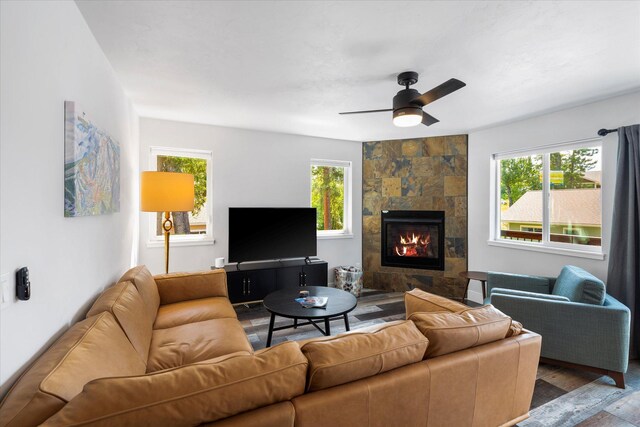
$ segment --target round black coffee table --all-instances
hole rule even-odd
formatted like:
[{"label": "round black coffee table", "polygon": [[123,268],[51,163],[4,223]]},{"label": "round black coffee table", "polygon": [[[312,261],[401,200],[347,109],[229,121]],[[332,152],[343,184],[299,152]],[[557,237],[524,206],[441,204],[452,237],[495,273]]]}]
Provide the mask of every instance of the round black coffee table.
[{"label": "round black coffee table", "polygon": [[[326,336],[330,335],[330,321],[343,318],[345,323],[346,330],[350,331],[347,313],[356,308],[357,300],[351,293],[338,289],[321,286],[306,286],[298,288],[286,289],[268,294],[263,301],[264,306],[271,314],[266,347],[271,346],[272,336],[274,331],[298,327],[311,324]],[[309,296],[319,296],[328,297],[326,308],[305,308],[295,301],[301,290],[309,291]],[[291,325],[274,328],[275,315],[293,319],[294,323]],[[324,320],[324,330],[317,324],[315,320]],[[304,319],[308,322],[298,323],[298,319]]]}]

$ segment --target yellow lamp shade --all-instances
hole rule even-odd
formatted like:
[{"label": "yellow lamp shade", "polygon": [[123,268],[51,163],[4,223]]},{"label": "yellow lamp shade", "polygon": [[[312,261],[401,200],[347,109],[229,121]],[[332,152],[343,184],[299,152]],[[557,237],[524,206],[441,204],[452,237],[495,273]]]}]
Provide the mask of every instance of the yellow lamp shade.
[{"label": "yellow lamp shade", "polygon": [[193,210],[194,204],[194,178],[192,174],[180,173],[147,171],[141,173],[140,189],[141,203],[141,211],[150,212],[174,212],[189,211]]}]

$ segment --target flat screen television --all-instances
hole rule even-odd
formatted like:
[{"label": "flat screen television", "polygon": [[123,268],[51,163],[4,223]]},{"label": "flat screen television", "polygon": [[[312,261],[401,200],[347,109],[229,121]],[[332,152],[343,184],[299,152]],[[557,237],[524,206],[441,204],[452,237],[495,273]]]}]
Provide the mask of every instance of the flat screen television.
[{"label": "flat screen television", "polygon": [[299,258],[317,255],[316,220],[316,208],[297,208],[229,207],[229,262],[239,262],[291,258]]}]

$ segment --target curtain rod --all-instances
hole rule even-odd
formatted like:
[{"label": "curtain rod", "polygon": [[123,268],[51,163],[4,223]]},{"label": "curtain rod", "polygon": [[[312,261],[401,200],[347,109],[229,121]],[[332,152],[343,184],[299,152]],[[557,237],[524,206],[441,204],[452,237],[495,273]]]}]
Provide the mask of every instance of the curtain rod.
[{"label": "curtain rod", "polygon": [[605,128],[598,130],[597,134],[603,137],[610,133],[616,132],[619,130],[617,129],[603,129]]}]

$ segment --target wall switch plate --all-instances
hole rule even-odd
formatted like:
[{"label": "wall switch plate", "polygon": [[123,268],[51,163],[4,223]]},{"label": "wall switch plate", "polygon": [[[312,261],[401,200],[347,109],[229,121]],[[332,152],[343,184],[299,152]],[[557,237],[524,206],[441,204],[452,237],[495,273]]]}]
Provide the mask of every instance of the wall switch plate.
[{"label": "wall switch plate", "polygon": [[3,309],[14,303],[16,301],[15,288],[13,282],[11,273],[6,273],[1,275],[0,276],[0,309]]}]

